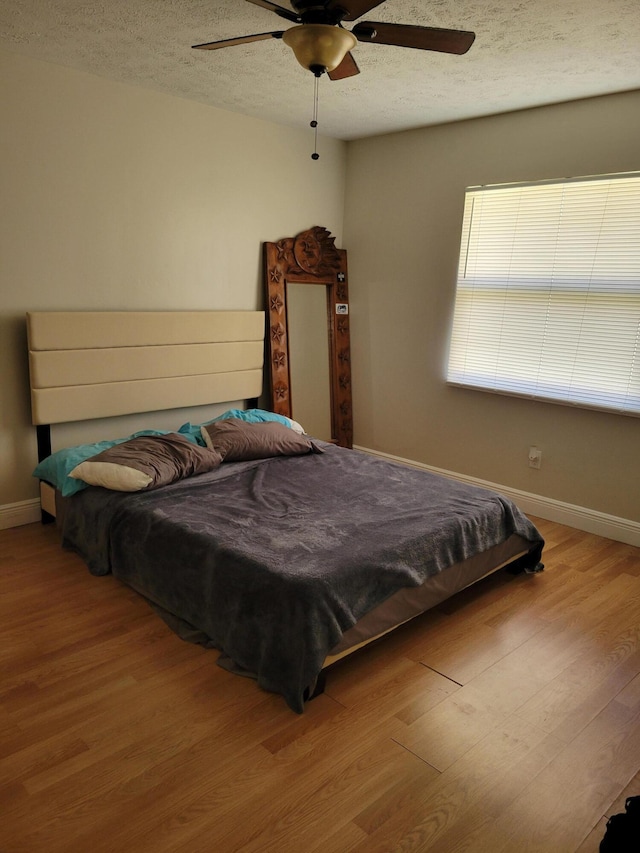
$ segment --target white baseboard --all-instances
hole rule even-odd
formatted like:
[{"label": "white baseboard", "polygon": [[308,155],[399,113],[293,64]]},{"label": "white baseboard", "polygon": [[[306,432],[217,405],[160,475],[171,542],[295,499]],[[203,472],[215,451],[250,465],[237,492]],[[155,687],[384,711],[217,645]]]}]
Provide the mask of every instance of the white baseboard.
[{"label": "white baseboard", "polygon": [[640,548],[640,523],[631,520],[610,515],[587,508],[574,505],[449,471],[359,446],[353,446],[358,450],[385,459],[419,469],[426,470],[449,478],[495,491],[511,499],[523,512],[573,527],[580,530],[635,546]]},{"label": "white baseboard", "polygon": [[41,517],[40,504],[40,500],[38,498],[11,504],[0,505],[0,530],[6,529],[40,521]]}]

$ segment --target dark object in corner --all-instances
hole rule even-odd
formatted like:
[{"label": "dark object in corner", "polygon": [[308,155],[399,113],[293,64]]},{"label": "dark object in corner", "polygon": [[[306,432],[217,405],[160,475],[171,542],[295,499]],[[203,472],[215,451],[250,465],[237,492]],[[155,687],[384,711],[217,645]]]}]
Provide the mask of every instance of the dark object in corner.
[{"label": "dark object in corner", "polygon": [[527,553],[509,563],[506,567],[507,572],[514,575],[524,572],[528,574],[536,574],[544,570],[544,565],[541,561],[542,551],[544,546],[544,542],[540,542],[537,546]]},{"label": "dark object in corner", "polygon": [[606,831],[599,848],[600,853],[635,853],[640,847],[640,796],[628,797],[625,803],[625,812],[614,815],[607,821]]}]

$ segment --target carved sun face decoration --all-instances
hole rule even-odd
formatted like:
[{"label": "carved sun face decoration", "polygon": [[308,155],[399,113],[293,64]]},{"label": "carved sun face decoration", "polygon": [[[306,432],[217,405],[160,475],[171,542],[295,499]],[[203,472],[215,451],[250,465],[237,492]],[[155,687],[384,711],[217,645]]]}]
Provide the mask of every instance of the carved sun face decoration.
[{"label": "carved sun face decoration", "polygon": [[340,256],[334,245],[335,238],[324,228],[316,227],[308,231],[304,232],[296,237],[293,248],[294,258],[299,267],[306,272],[316,274],[332,271],[340,265]]}]

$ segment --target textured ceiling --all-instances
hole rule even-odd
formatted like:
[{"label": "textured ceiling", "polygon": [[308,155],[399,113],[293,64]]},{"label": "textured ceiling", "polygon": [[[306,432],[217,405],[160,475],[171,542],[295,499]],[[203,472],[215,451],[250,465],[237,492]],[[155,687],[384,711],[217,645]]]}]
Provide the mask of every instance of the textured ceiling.
[{"label": "textured ceiling", "polygon": [[[349,139],[640,88],[640,0],[387,0],[364,19],[472,30],[477,39],[467,55],[455,56],[396,47],[359,43],[353,52],[362,73],[339,82],[321,78],[319,88],[319,133]],[[279,40],[269,40],[213,51],[192,51],[192,44],[287,28],[291,24],[264,8],[239,0],[2,0],[0,7],[0,47],[49,62],[65,65],[129,84],[145,87],[287,125],[308,128],[313,109],[314,77],[299,66],[289,48]]]}]

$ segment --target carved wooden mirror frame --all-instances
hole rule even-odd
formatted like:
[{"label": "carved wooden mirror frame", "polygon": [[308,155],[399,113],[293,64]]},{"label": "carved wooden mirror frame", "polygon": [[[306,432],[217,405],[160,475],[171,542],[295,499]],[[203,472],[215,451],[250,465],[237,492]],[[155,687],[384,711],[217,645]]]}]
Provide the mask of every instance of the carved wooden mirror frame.
[{"label": "carved wooden mirror frame", "polygon": [[276,243],[264,243],[265,282],[267,322],[267,359],[269,363],[271,408],[276,413],[293,418],[287,312],[287,283],[299,283],[325,286],[327,291],[327,324],[329,339],[329,358],[332,442],[351,449],[353,437],[347,260],[346,250],[337,249],[334,244],[335,238],[324,228],[316,226],[291,238],[284,238]]}]

